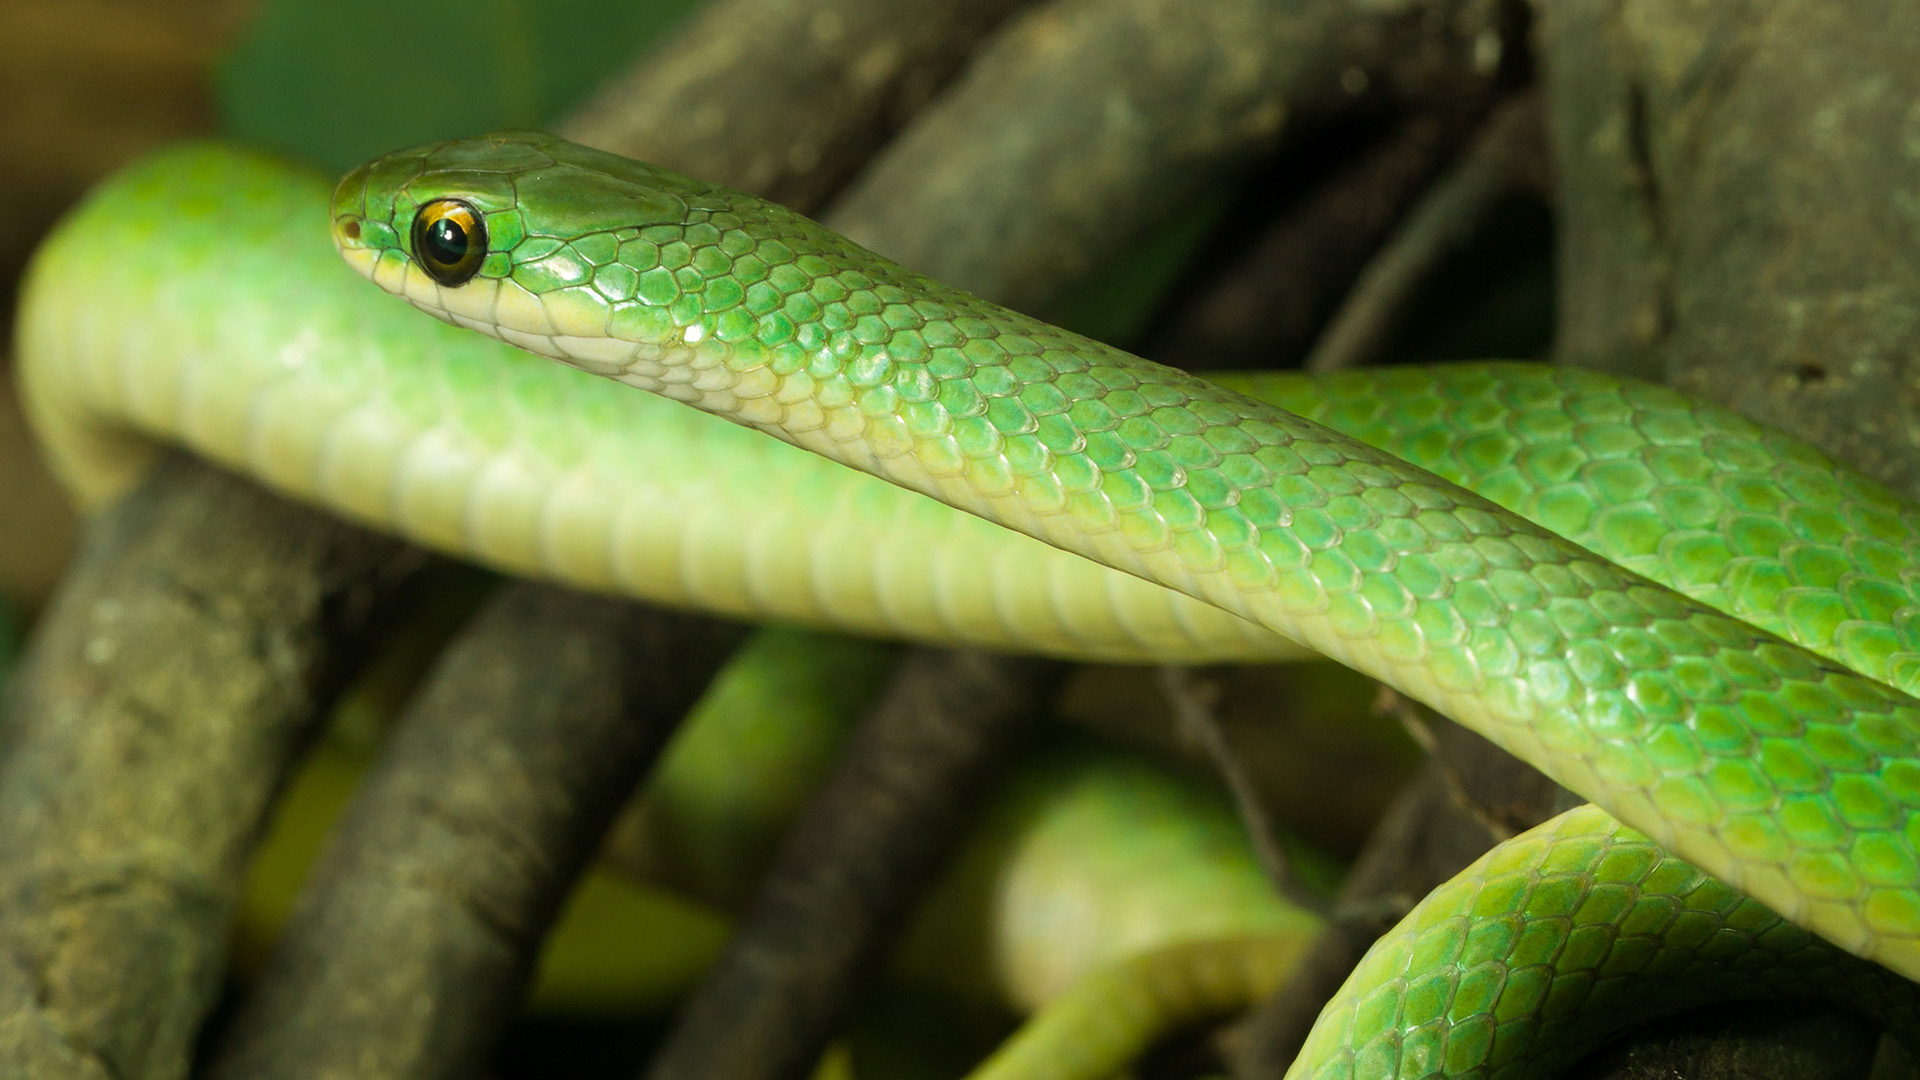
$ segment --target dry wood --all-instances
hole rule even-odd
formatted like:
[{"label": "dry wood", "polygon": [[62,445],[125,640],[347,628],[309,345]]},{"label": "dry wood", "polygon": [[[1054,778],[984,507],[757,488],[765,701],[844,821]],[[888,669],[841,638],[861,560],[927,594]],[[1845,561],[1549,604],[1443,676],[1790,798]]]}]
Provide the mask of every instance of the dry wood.
[{"label": "dry wood", "polygon": [[1053,662],[972,652],[920,649],[910,655],[884,698],[851,738],[842,760],[789,836],[755,905],[714,971],[689,1003],[648,1075],[653,1080],[797,1080],[812,1071],[861,977],[869,972],[986,797],[1008,753],[1051,698],[1062,668]]},{"label": "dry wood", "polygon": [[718,0],[702,9],[686,26],[614,79],[562,126],[561,133],[578,141],[767,197],[806,212],[823,205],[962,66],[982,37],[1028,0]]},{"label": "dry wood", "polygon": [[1039,311],[1190,200],[1273,148],[1280,136],[1338,116],[1371,86],[1415,94],[1476,93],[1495,76],[1503,44],[1504,6],[1494,0],[1214,0],[1055,0],[1009,23],[951,90],[910,126],[836,204],[828,220],[847,236],[941,281],[1028,311]]},{"label": "dry wood", "polygon": [[228,921],[248,855],[283,778],[395,583],[424,560],[416,551],[281,499],[184,456],[173,456],[147,483],[89,525],[78,559],[42,621],[12,690],[0,752],[0,1075],[53,1080],[166,1080],[183,1075],[195,1033],[219,986]]},{"label": "dry wood", "polygon": [[339,827],[264,973],[229,1032],[212,1077],[257,1080],[360,1076],[451,1078],[475,1076],[519,1004],[544,934],[620,802],[743,634],[735,625],[522,582],[498,593],[442,658]]}]

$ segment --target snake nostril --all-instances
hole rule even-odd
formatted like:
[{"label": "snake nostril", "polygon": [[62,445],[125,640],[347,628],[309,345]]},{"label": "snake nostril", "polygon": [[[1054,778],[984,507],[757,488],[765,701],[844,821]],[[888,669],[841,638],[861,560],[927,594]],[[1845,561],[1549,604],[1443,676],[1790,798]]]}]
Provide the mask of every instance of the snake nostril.
[{"label": "snake nostril", "polygon": [[359,241],[361,234],[361,226],[357,220],[348,220],[341,225],[341,234],[346,240],[355,242]]}]

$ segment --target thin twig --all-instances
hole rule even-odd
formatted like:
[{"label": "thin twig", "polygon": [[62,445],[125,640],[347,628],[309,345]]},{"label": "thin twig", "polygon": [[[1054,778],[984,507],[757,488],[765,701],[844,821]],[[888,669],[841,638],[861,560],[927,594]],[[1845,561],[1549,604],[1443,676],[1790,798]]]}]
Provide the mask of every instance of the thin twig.
[{"label": "thin twig", "polygon": [[1465,246],[1481,229],[1500,199],[1519,188],[1538,186],[1546,153],[1538,93],[1528,91],[1509,100],[1494,110],[1457,163],[1437,181],[1393,237],[1364,270],[1309,355],[1305,367],[1317,373],[1364,365],[1378,360],[1390,346],[1412,304],[1447,257]]},{"label": "thin twig", "polygon": [[1304,190],[1275,210],[1268,207],[1276,184],[1298,185],[1303,163],[1288,156],[1272,166],[1278,181],[1268,181],[1264,173],[1249,180],[1248,207],[1231,211],[1227,220],[1264,215],[1244,227],[1223,226],[1221,251],[1197,262],[1192,276],[1138,345],[1142,356],[1197,372],[1282,367],[1300,358],[1367,262],[1448,160],[1455,156],[1470,127],[1471,117],[1434,109],[1405,119],[1304,185]]},{"label": "thin twig", "polygon": [[[1405,788],[1376,827],[1337,896],[1329,928],[1310,951],[1298,978],[1256,1009],[1231,1038],[1234,1074],[1244,1080],[1277,1080],[1292,1062],[1319,1014],[1372,942],[1417,900],[1470,864],[1494,843],[1563,809],[1571,796],[1536,771],[1474,733],[1421,711],[1416,725],[1431,753],[1426,768]],[[1382,698],[1383,707],[1407,720],[1402,710],[1419,711],[1411,701],[1394,694]]]},{"label": "thin twig", "polygon": [[1279,842],[1270,813],[1242,759],[1229,740],[1218,715],[1219,688],[1196,677],[1191,668],[1164,664],[1155,672],[1160,689],[1172,709],[1179,732],[1201,748],[1228,791],[1261,866],[1282,897],[1304,910],[1325,912],[1326,901],[1304,885]]}]

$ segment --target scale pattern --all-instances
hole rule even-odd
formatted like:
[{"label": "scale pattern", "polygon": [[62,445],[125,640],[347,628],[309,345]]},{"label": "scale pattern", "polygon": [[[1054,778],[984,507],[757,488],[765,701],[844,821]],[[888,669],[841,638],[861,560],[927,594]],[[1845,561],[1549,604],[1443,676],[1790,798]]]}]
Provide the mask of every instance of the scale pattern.
[{"label": "scale pattern", "polygon": [[1346,372],[1322,377],[1237,375],[1220,380],[1256,397],[1319,421],[1468,488],[1607,559],[1911,694],[1920,682],[1920,512],[1890,491],[1807,445],[1728,410],[1689,399],[1667,388],[1619,380],[1583,369],[1520,364],[1477,364]]},{"label": "scale pattern", "polygon": [[[367,291],[313,231],[285,226],[325,197],[312,174],[222,147],[171,149],[102,186],[41,250],[22,302],[18,354],[40,435],[71,485],[92,502],[111,496],[143,468],[155,439],[179,442],[291,492],[507,571],[750,617],[837,626],[865,632],[1118,661],[1272,659],[1298,648],[1253,624],[726,424],[479,338],[421,322]],[[1906,690],[1913,670],[1916,520],[1887,492],[1805,448],[1733,415],[1660,390],[1540,365],[1450,365],[1432,369],[1355,372],[1324,379],[1239,377],[1235,387],[1304,413],[1472,488],[1611,559]],[[1726,544],[1735,557],[1717,566],[1705,557]],[[153,218],[165,220],[165,243],[154,242]]]},{"label": "scale pattern", "polygon": [[[388,157],[345,178],[334,198],[335,236],[350,264],[426,310],[594,372],[681,399],[1092,558],[1209,601],[1377,677],[1474,728],[1703,867],[1843,947],[1909,974],[1920,973],[1919,707],[1903,694],[1652,583],[1427,472],[1305,419],[929,282],[777,206],[542,136],[517,135],[430,146]],[[435,284],[398,243],[418,206],[442,196],[469,199],[493,220],[517,213],[523,233],[504,228],[479,279],[452,290]]]},{"label": "scale pattern", "polygon": [[[1246,621],[702,415],[409,315],[364,290],[315,231],[285,227],[326,196],[309,172],[217,146],[167,150],[100,187],[40,251],[22,303],[18,355],[42,440],[74,490],[97,503],[141,471],[156,440],[180,442],[281,488],[502,570],[748,617],[1109,661],[1249,661],[1293,655],[1298,647]],[[1799,444],[1716,407],[1589,372],[1532,365],[1451,365],[1324,376],[1226,376],[1231,386],[1316,419],[1472,489],[1610,559],[1910,692],[1916,647],[1920,520],[1888,492]]]},{"label": "scale pattern", "polygon": [[[995,475],[1019,476],[1019,491],[1059,487],[1072,506],[1031,516],[1056,521],[1082,514],[1125,559],[1167,561],[1171,548],[1134,544],[1135,521],[1168,493],[1151,485],[1199,454],[1173,487],[1223,504],[1261,532],[1254,543],[1223,543],[1220,562],[1173,568],[1205,581],[1207,567],[1235,563],[1270,569],[1267,592],[1314,582],[1328,593],[1300,617],[1327,621],[1366,614],[1377,627],[1353,652],[1388,652],[1395,634],[1426,633],[1415,643],[1443,664],[1465,640],[1472,672],[1494,691],[1547,715],[1543,740],[1633,770],[1678,765],[1626,791],[1745,796],[1743,819],[1712,818],[1705,830],[1668,813],[1685,850],[1760,844],[1759,877],[1786,884],[1769,902],[1796,911],[1794,872],[1869,911],[1876,895],[1897,914],[1912,885],[1910,705],[1903,699],[1609,571],[1591,587],[1584,555],[1494,517],[1496,528],[1448,540],[1446,534],[1494,512],[1311,427],[1281,426],[1255,413],[1245,443],[1215,431],[1145,430],[1175,407],[1199,418],[1237,398],[1175,406],[1124,380],[1157,378],[1156,369],[917,280],[781,212],[668,174],[623,164],[622,185],[650,176],[663,186],[635,206],[686,208],[677,242],[661,231],[663,263],[688,263],[673,270],[676,337],[620,344],[569,335],[593,327],[580,284],[557,284],[557,273],[585,275],[605,248],[581,246],[533,213],[502,215],[497,232],[549,230],[552,251],[573,266],[520,271],[509,255],[492,266],[547,292],[494,294],[531,343],[577,349],[579,365],[653,382],[688,400],[757,401],[756,336],[719,339],[726,288],[707,294],[711,277],[682,273],[729,221],[781,232],[798,267],[823,259],[835,280],[780,293],[794,342],[823,340],[846,355],[797,355],[805,380],[779,374],[774,400],[753,407],[794,420],[795,439],[857,458],[992,513]],[[154,437],[176,438],[288,490],[500,566],[615,589],[671,591],[683,603],[892,630],[920,616],[897,596],[909,556],[925,551],[935,580],[966,582],[966,557],[1008,536],[984,524],[690,412],[406,315],[305,241],[319,190],[305,174],[234,151],[194,148],[167,152],[102,189],[37,257],[21,307],[19,357],[37,426],[68,476],[97,500],[138,472]],[[1362,374],[1272,393],[1451,478],[1474,479],[1502,503],[1571,528],[1590,547],[1622,539],[1628,567],[1684,579],[1675,583],[1886,678],[1904,683],[1911,650],[1911,510],[1796,445],[1707,407],[1595,376],[1510,368]],[[1195,659],[1249,637],[1197,635],[1165,614],[1132,623],[1107,581],[1155,590],[1032,543],[995,556],[996,571],[1027,571],[1032,593],[962,604],[913,625],[928,636],[1000,634],[1071,654],[1172,644]],[[1431,1045],[1439,1007],[1449,1026],[1475,1023],[1456,988],[1479,985],[1457,979],[1440,1006],[1431,982],[1373,1029],[1342,1027],[1348,1049]],[[481,292],[435,290],[403,257],[351,255],[418,302],[470,304]],[[1044,389],[1003,392],[1005,375],[1049,351],[1076,353],[1042,379],[1055,389],[1099,383],[1059,413]],[[926,466],[911,452],[883,459],[858,433],[946,424]],[[926,357],[916,364],[912,338],[848,336],[907,294]],[[1687,574],[1706,532],[1731,538],[1732,575]],[[999,439],[998,459],[937,474],[962,436]],[[1624,630],[1580,638],[1598,603],[1637,605]],[[846,415],[869,391],[885,386],[911,415]],[[736,514],[783,500],[820,501],[813,516],[788,511],[772,526]],[[1210,488],[1250,461],[1268,470],[1267,490]],[[1075,594],[1038,564],[1086,565],[1095,589]],[[1056,449],[1043,443],[1052,480],[1027,473],[1034,438],[1077,433]],[[381,183],[423,180],[416,152],[388,167]],[[695,534],[672,542],[654,539],[649,523],[684,518]],[[660,485],[668,508],[609,511]],[[1524,854],[1552,837],[1532,837],[1506,851],[1524,878]],[[1413,571],[1398,585],[1426,605],[1410,608],[1380,576]],[[704,470],[739,470],[749,495]],[[1608,655],[1635,676],[1601,680]],[[867,536],[870,515],[906,535]],[[576,156],[560,143],[498,141]],[[847,444],[827,426],[807,428],[813,414],[838,421]],[[1051,619],[1069,639],[1020,627]],[[860,371],[887,364],[873,385],[854,385]],[[364,215],[365,194],[347,189],[348,209]],[[641,464],[677,447],[683,454],[649,470]],[[1324,538],[1336,530],[1345,543],[1336,560]],[[1743,657],[1736,642],[1761,642],[1761,656]],[[1596,502],[1565,488],[1576,473]],[[1607,710],[1623,694],[1641,713]],[[1580,595],[1541,595],[1574,580]],[[1523,720],[1510,724],[1514,745],[1528,739]],[[1858,701],[1859,727],[1848,731],[1849,704]]]},{"label": "scale pattern", "polygon": [[177,443],[285,492],[506,572],[746,618],[842,628],[853,632],[1130,663],[1161,657],[1263,659],[1301,651],[1246,621],[720,420],[427,319],[374,290],[342,264],[323,228],[330,181],[276,159],[217,145],[169,147],[98,187],[37,252],[22,293],[15,354],[37,436],[60,476],[86,505],[100,505],[131,487],[161,445]]},{"label": "scale pattern", "polygon": [[1506,1080],[1557,1075],[1596,1047],[1626,1030],[1702,1001],[1785,997],[1823,1000],[1860,1010],[1912,1044],[1920,1017],[1920,986],[1888,977],[1882,968],[1825,947],[1809,933],[1588,806],[1568,812],[1492,852],[1429,896],[1370,951],[1320,1019],[1289,1075],[1290,1080],[1404,1080],[1440,1076]]}]

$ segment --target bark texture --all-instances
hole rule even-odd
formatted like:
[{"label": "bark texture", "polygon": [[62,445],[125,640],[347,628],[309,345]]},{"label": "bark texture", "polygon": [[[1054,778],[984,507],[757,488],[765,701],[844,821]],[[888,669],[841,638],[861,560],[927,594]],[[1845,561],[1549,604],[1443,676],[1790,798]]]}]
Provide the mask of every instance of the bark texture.
[{"label": "bark texture", "polygon": [[1323,121],[1372,89],[1415,95],[1478,94],[1493,79],[1502,51],[1503,6],[1494,0],[1220,0],[1055,0],[1008,24],[951,89],[886,151],[836,205],[829,221],[851,238],[941,281],[1025,310],[1041,311],[1137,237],[1274,145],[1281,134]]},{"label": "bark texture", "polygon": [[648,1074],[651,1080],[797,1080],[810,1074],[835,1031],[852,993],[899,928],[986,797],[1011,748],[1052,697],[1061,667],[1053,662],[964,651],[921,649],[909,656],[888,693],[852,737],[842,759],[790,834],[752,911],[711,975],[689,1002]]},{"label": "bark texture", "polygon": [[822,204],[963,65],[981,38],[1028,0],[717,0],[700,11],[684,29],[608,84],[561,127],[569,138],[761,195],[806,212]]},{"label": "bark texture", "polygon": [[1560,192],[1560,356],[1566,360],[1661,381],[1793,432],[1912,498],[1920,489],[1920,187],[1920,7],[1902,0],[1715,0],[1558,0],[1539,6],[1540,39]]},{"label": "bark texture", "polygon": [[279,1080],[347,1076],[451,1078],[477,1075],[519,1004],[546,931],[618,805],[744,632],[736,626],[539,585],[515,583],[496,596],[442,658],[318,865],[269,965],[235,1021],[212,1076],[219,1080]]},{"label": "bark texture", "polygon": [[91,524],[75,566],[51,604],[12,690],[0,754],[0,1076],[82,1080],[163,1080],[184,1075],[193,1039],[219,985],[228,921],[248,855],[282,779],[361,643],[383,594],[423,558],[400,545],[288,502],[186,457],[172,457],[146,484]]}]

